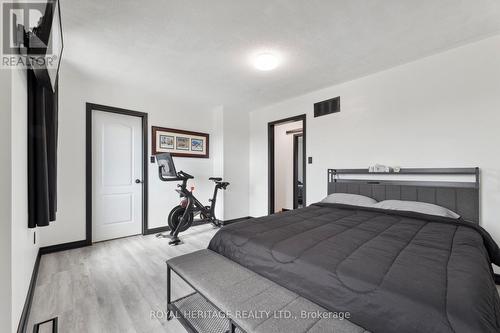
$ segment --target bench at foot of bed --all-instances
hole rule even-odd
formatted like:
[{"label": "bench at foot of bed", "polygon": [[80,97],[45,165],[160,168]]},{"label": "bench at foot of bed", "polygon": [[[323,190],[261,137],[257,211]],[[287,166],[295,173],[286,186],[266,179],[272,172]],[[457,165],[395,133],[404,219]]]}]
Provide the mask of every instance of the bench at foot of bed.
[{"label": "bench at foot of bed", "polygon": [[[214,332],[253,332],[272,333],[276,332],[313,333],[325,332],[346,333],[363,333],[367,331],[342,317],[345,314],[337,314],[330,312],[285,288],[210,250],[202,250],[178,257],[167,261],[168,273],[168,309],[176,315],[187,330],[191,332],[209,333]],[[193,288],[196,292],[175,301],[171,301],[171,274],[172,270]]]}]

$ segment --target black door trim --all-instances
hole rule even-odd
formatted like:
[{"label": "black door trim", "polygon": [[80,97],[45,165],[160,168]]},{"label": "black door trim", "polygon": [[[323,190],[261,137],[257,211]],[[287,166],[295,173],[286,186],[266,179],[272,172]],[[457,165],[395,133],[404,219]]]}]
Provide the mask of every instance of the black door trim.
[{"label": "black door trim", "polygon": [[148,234],[148,184],[149,186],[148,174],[148,114],[146,113],[134,111],[108,106],[90,103],[86,103],[86,239],[85,241],[87,245],[92,245],[92,111],[99,111],[131,116],[142,118],[143,144],[143,163],[142,180],[143,178],[142,197],[143,200],[142,209],[143,216],[142,221],[142,235]]},{"label": "black door trim", "polygon": [[303,163],[303,199],[304,207],[306,204],[306,156],[306,118],[307,118],[306,114],[290,117],[274,121],[268,123],[268,214],[274,214],[275,206],[274,198],[275,192],[275,188],[274,184],[275,180],[274,169],[275,165],[274,156],[275,152],[274,145],[275,138],[274,137],[274,129],[276,125],[278,125],[298,121],[302,121],[303,127],[303,152],[304,156]]}]

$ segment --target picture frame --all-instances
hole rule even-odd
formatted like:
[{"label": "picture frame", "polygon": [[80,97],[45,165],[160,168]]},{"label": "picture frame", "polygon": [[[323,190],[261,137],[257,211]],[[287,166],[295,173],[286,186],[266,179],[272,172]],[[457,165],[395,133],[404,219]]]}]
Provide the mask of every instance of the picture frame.
[{"label": "picture frame", "polygon": [[203,151],[203,140],[199,139],[191,138],[191,151]]},{"label": "picture frame", "polygon": [[152,126],[152,154],[155,155],[159,153],[169,152],[173,156],[178,157],[209,158],[209,134],[205,133],[169,128],[154,126]]},{"label": "picture frame", "polygon": [[175,138],[174,136],[166,135],[160,135],[160,148],[163,149],[174,149],[175,147]]},{"label": "picture frame", "polygon": [[180,150],[185,150],[189,151],[190,149],[190,138],[188,137],[180,136],[176,136],[176,140],[175,149]]}]

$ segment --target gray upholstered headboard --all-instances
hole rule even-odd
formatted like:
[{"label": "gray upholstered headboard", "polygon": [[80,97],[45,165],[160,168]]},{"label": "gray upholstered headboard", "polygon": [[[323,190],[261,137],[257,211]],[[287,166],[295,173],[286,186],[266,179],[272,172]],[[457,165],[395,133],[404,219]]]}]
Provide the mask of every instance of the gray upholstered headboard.
[{"label": "gray upholstered headboard", "polygon": [[[328,169],[328,194],[337,193],[345,193],[358,194],[371,197],[378,201],[387,200],[405,200],[431,203],[442,206],[456,212],[462,216],[464,220],[476,223],[480,222],[480,212],[479,197],[480,193],[479,168],[422,168],[414,169],[408,168],[396,173],[371,173],[366,169]],[[412,176],[429,176],[433,177],[440,176],[466,176],[472,179],[471,181],[457,181],[399,180],[401,175]],[[353,178],[354,175],[364,175],[359,179]]]}]

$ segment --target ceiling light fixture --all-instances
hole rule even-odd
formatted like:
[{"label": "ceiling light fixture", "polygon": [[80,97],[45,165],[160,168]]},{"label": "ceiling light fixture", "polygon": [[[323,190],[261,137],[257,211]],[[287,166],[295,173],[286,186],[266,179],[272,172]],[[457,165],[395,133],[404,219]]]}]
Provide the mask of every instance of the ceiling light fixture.
[{"label": "ceiling light fixture", "polygon": [[257,55],[256,56],[254,60],[254,67],[259,70],[262,71],[269,71],[274,69],[278,67],[280,60],[277,55],[267,52],[265,53],[261,53]]}]

